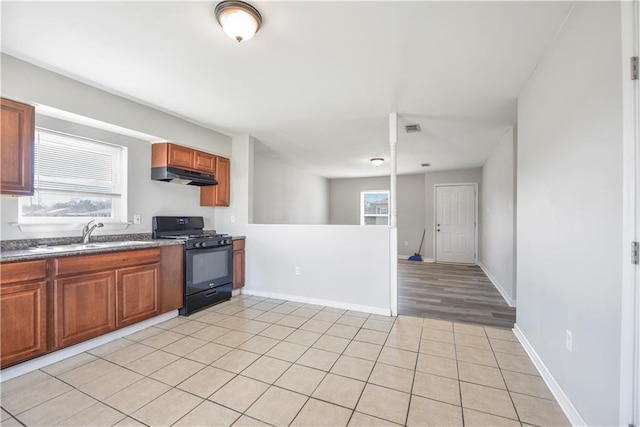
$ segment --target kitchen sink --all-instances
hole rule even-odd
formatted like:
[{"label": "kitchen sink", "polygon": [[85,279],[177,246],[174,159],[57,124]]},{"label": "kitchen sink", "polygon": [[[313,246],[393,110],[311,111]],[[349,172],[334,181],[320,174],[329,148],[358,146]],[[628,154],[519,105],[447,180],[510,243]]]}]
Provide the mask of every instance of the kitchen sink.
[{"label": "kitchen sink", "polygon": [[41,246],[30,248],[28,250],[35,253],[49,253],[72,252],[95,249],[114,248],[153,244],[155,242],[149,241],[115,241],[111,242],[96,242],[84,244],[73,244],[49,246]]}]

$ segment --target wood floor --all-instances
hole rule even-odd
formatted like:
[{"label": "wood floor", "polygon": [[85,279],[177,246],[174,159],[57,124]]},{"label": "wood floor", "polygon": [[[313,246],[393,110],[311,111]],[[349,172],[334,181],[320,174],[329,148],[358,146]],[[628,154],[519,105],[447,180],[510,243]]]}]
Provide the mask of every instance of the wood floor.
[{"label": "wood floor", "polygon": [[512,328],[515,322],[515,308],[509,307],[482,270],[477,266],[443,264],[398,260],[398,313],[408,315],[452,321]]}]

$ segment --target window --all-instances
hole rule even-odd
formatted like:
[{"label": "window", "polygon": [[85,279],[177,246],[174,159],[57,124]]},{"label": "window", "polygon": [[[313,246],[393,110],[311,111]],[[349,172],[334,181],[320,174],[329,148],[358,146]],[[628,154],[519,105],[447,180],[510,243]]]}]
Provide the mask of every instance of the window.
[{"label": "window", "polygon": [[366,191],[361,193],[361,225],[389,225],[389,191]]},{"label": "window", "polygon": [[104,222],[126,222],[127,148],[97,141],[36,128],[34,158],[34,196],[21,198],[19,205],[19,223],[56,223],[85,222],[90,219],[98,218]]}]

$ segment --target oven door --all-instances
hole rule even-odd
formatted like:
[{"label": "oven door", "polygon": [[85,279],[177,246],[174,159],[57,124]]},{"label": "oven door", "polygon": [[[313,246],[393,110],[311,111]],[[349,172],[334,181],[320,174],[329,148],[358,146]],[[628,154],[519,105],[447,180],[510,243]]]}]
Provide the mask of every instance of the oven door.
[{"label": "oven door", "polygon": [[190,295],[201,291],[211,289],[223,285],[228,284],[232,282],[232,245],[227,245],[221,247],[190,249],[185,251],[185,295]]}]

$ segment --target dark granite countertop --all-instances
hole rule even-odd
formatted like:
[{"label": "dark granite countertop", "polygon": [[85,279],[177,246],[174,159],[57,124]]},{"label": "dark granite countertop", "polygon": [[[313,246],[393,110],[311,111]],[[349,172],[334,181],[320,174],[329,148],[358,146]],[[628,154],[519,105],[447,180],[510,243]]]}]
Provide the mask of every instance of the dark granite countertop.
[{"label": "dark granite countertop", "polygon": [[[53,258],[82,255],[150,248],[170,245],[183,244],[183,242],[178,240],[152,239],[150,233],[136,234],[95,236],[88,245],[81,245],[79,237],[61,238],[50,238],[4,241],[0,242],[0,263]],[[53,247],[71,244],[66,250],[58,250]],[[109,243],[128,242],[122,246],[109,246]]]}]

